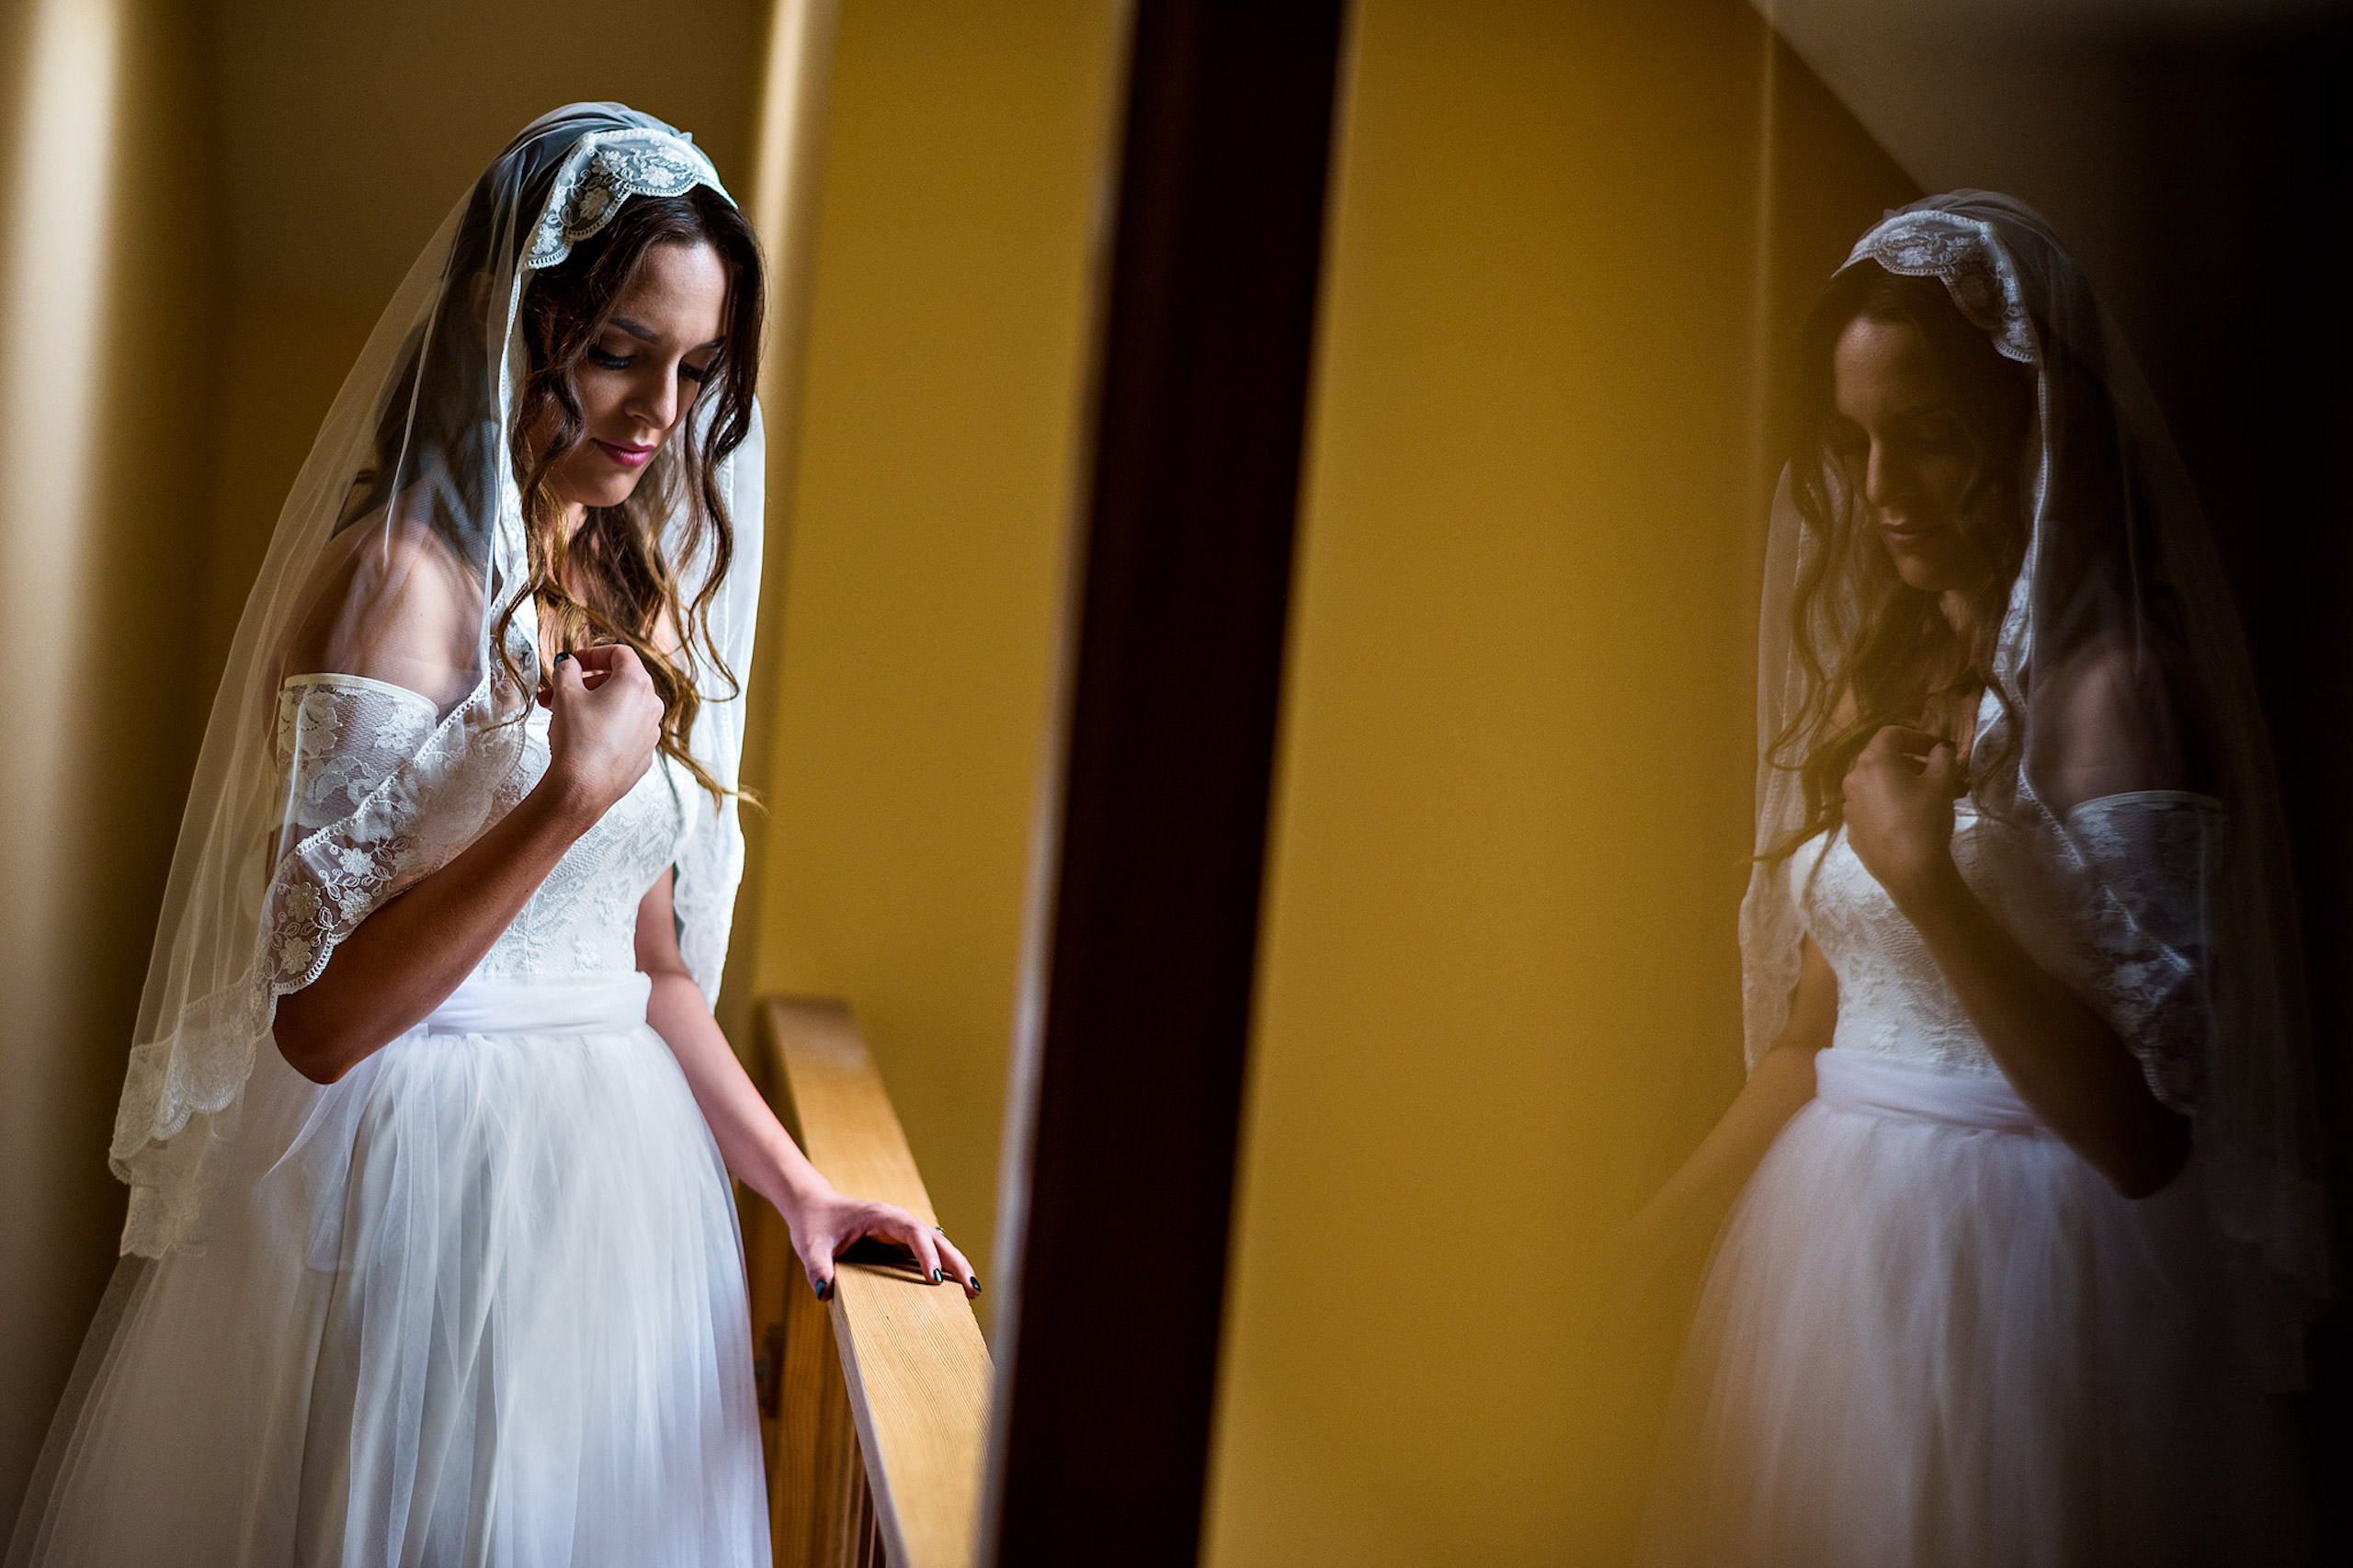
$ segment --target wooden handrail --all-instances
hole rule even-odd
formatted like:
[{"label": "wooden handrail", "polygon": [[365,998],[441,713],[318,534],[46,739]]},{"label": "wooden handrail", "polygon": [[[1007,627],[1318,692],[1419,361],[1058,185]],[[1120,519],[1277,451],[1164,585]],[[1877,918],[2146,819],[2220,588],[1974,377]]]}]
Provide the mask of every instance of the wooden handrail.
[{"label": "wooden handrail", "polygon": [[[855,1252],[838,1261],[831,1301],[814,1300],[780,1218],[764,1201],[746,1204],[746,1247],[770,1487],[772,1540],[779,1568],[858,1568],[886,1562],[893,1568],[967,1568],[972,1560],[993,1372],[988,1351],[969,1302],[953,1285],[935,1285],[904,1260]],[[929,1225],[937,1219],[897,1119],[847,1006],[835,1001],[770,998],[757,1008],[756,1068],[764,1090],[813,1163],[842,1191],[900,1204]]]}]

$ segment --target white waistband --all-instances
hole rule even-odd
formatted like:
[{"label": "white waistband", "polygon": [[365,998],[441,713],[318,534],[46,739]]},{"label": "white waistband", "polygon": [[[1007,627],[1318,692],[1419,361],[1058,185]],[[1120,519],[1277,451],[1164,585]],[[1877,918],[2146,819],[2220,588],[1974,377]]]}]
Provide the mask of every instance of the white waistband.
[{"label": "white waistband", "polygon": [[1976,1130],[2020,1131],[2036,1131],[2041,1124],[2004,1077],[1995,1074],[1955,1074],[1906,1065],[1838,1048],[1819,1051],[1814,1059],[1816,1097],[1829,1104],[1888,1117],[1941,1123]]},{"label": "white waistband", "polygon": [[427,1033],[585,1032],[626,1029],[645,1023],[651,983],[646,973],[632,971],[622,975],[560,980],[491,980],[471,977],[439,1005],[421,1026]]}]

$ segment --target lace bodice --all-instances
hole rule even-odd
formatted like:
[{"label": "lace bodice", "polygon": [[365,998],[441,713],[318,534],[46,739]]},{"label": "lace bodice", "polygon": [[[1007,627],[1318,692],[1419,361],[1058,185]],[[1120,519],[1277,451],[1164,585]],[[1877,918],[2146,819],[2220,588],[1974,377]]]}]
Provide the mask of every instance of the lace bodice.
[{"label": "lace bodice", "polygon": [[[1915,929],[1862,863],[1843,831],[1809,841],[1790,857],[1790,881],[1807,933],[1838,978],[1835,1047],[1945,1071],[1996,1074],[2000,1071]],[[1957,802],[1953,851],[1957,866],[1978,896],[1992,904],[1995,892],[1982,853],[1981,822],[1965,802]]]},{"label": "lace bodice", "polygon": [[[665,868],[673,864],[697,813],[684,811],[683,790],[694,788],[666,757],[658,756],[638,784],[573,845],[473,971],[476,977],[500,980],[556,978],[625,973],[636,968],[634,936],[638,905]],[[548,767],[548,713],[535,707],[530,717],[524,765],[528,789]]]},{"label": "lace bodice", "polygon": [[[2084,869],[2063,937],[2029,940],[2107,1018],[2140,1060],[2154,1093],[2178,1110],[2193,1110],[2202,1085],[2203,1050],[2210,1004],[2206,895],[2222,846],[2223,817],[2218,801],[2178,791],[2138,791],[2087,800],[2066,813],[2065,828]],[[1803,926],[1838,979],[1835,1047],[1941,1071],[1994,1074],[1998,1067],[1919,935],[1861,862],[1842,832],[1805,843],[1790,859],[1790,883]],[[2013,930],[2049,930],[2032,909],[2012,906],[2021,890],[2006,886],[1989,850],[1995,829],[1965,801],[1957,802],[1953,858],[1972,890]]]},{"label": "lace bodice", "polygon": [[[683,791],[693,787],[666,758],[659,758],[634,788],[570,848],[472,972],[484,980],[555,979],[622,974],[635,968],[634,936],[638,904],[664,869],[673,864],[701,813],[686,811]],[[313,829],[345,819],[437,725],[437,710],[426,699],[395,686],[347,676],[290,683],[281,703],[281,749],[288,755],[291,823]],[[389,839],[379,853],[346,848],[319,870],[317,903],[369,893],[391,880],[404,847]],[[522,764],[506,792],[510,803],[537,782],[549,765],[549,713],[535,706],[527,716]],[[301,931],[289,931],[280,943],[309,948]],[[304,967],[290,951],[280,962],[295,971]]]}]

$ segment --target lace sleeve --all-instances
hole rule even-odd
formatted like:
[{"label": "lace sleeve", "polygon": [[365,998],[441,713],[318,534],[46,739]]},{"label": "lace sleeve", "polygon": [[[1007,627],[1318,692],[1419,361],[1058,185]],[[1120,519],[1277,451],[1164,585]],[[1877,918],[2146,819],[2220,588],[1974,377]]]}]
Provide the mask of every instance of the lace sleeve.
[{"label": "lace sleeve", "polygon": [[321,972],[335,946],[391,895],[442,864],[512,800],[514,745],[489,744],[486,688],[443,717],[431,700],[403,687],[348,675],[320,675],[291,677],[279,688],[277,748],[286,790],[278,853],[264,909],[260,965],[271,991],[279,995],[307,986]]},{"label": "lace sleeve", "polygon": [[2176,791],[2143,791],[2089,799],[2066,813],[2065,824],[2099,892],[2090,925],[2089,983],[2095,997],[2141,1062],[2148,1083],[2159,1100],[2185,1115],[2196,1109],[2203,1085],[2212,999],[2209,898],[2226,822],[2220,803],[2208,797]]}]

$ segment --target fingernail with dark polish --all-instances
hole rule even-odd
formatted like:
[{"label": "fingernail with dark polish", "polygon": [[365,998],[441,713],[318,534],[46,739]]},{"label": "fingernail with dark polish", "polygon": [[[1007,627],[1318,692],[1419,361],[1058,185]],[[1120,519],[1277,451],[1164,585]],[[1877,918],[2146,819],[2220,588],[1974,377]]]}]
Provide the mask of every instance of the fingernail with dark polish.
[{"label": "fingernail with dark polish", "polygon": [[556,656],[555,663],[560,664],[574,657],[573,653],[569,651],[560,652]]},{"label": "fingernail with dark polish", "polygon": [[821,1281],[814,1284],[813,1288],[816,1298],[822,1301],[828,1300],[831,1293],[831,1281]]},{"label": "fingernail with dark polish", "polygon": [[972,1289],[976,1294],[981,1292],[982,1287],[976,1277],[972,1277],[969,1280]]},{"label": "fingernail with dark polish", "polygon": [[935,1284],[944,1282],[944,1269],[935,1268],[932,1272],[932,1277]]}]

